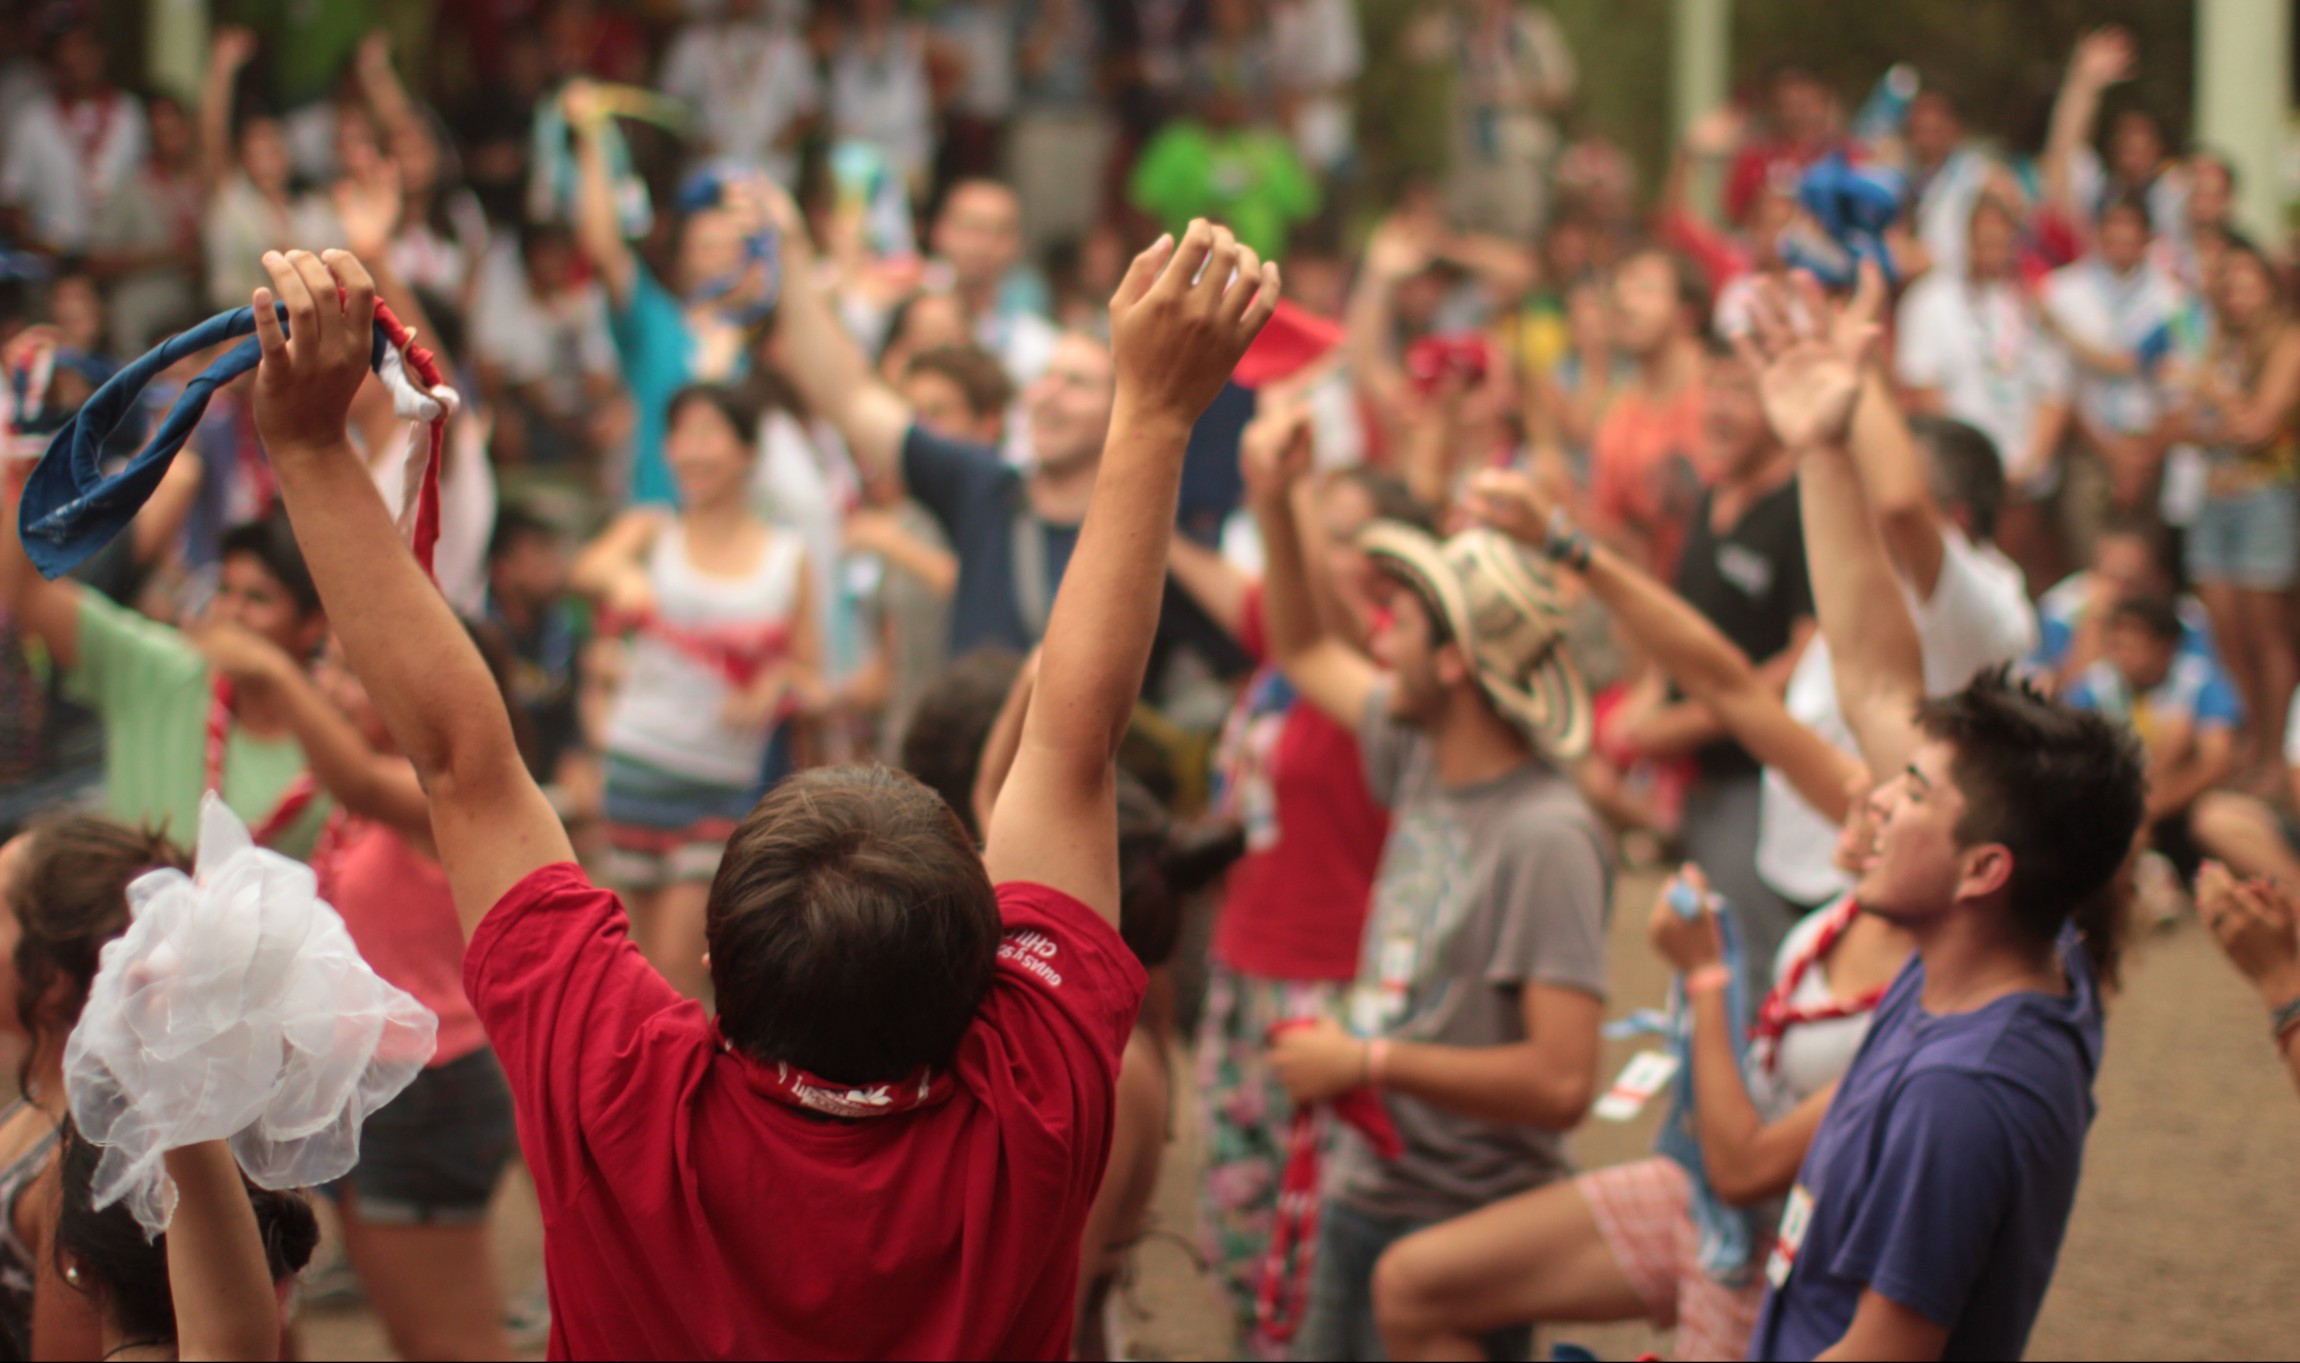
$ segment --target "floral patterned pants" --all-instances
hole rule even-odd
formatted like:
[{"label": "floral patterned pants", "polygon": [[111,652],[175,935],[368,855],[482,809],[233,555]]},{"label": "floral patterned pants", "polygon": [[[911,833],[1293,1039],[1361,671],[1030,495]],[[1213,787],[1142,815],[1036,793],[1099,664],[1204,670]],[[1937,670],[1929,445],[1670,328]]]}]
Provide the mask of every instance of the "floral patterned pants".
[{"label": "floral patterned pants", "polygon": [[1256,1302],[1272,1233],[1292,1106],[1265,1058],[1267,1032],[1282,1021],[1319,1016],[1342,1020],[1350,985],[1341,982],[1276,980],[1239,973],[1216,961],[1212,966],[1196,1051],[1204,1173],[1203,1244],[1209,1267],[1232,1304],[1241,1358],[1284,1359],[1284,1344],[1264,1338],[1256,1327]]}]

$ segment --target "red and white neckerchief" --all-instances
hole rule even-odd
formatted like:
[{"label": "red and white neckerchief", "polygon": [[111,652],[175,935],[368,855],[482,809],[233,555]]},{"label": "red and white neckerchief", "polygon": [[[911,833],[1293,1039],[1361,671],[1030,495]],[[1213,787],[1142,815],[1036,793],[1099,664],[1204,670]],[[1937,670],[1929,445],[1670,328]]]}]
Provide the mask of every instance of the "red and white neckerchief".
[{"label": "red and white neckerchief", "polygon": [[22,427],[37,421],[45,408],[46,394],[52,382],[57,346],[52,332],[40,332],[19,348],[4,376],[0,376],[0,432],[4,432],[5,447],[0,456],[17,459],[36,460],[45,452],[48,434],[24,435]]},{"label": "red and white neckerchief", "polygon": [[1270,1241],[1259,1275],[1255,1304],[1255,1329],[1263,1340],[1283,1345],[1294,1337],[1305,1315],[1310,1294],[1322,1178],[1321,1151],[1328,1117],[1322,1105],[1297,1106],[1290,1122]]},{"label": "red and white neckerchief", "polygon": [[601,615],[601,629],[608,634],[644,633],[667,644],[691,660],[724,678],[732,687],[745,688],[790,653],[790,632],[786,624],[728,625],[689,628],[670,624],[653,612],[625,613],[608,612]]},{"label": "red and white neckerchief", "polygon": [[[375,309],[375,325],[384,333],[386,344],[376,373],[392,396],[395,414],[403,419],[425,421],[429,427],[428,458],[410,459],[399,522],[427,576],[432,574],[439,529],[439,480],[446,426],[460,406],[459,395],[444,383],[434,355],[416,344],[413,333],[379,299]],[[204,789],[222,795],[225,762],[236,697],[235,687],[220,673],[213,678],[206,730]],[[269,813],[249,827],[256,844],[267,847],[300,820],[318,794],[317,782],[308,769],[291,781]],[[328,859],[347,834],[346,818],[340,809],[331,815],[311,858],[315,866]]]},{"label": "red and white neckerchief", "polygon": [[1860,913],[1859,905],[1848,895],[1827,917],[1806,950],[1790,962],[1762,1001],[1749,1030],[1749,1046],[1769,1074],[1777,1067],[1780,1041],[1790,1028],[1807,1024],[1846,1019],[1875,1011],[1888,986],[1878,986],[1851,1000],[1832,999],[1810,1007],[1795,1007],[1790,1002],[1810,970],[1826,957]]},{"label": "red and white neckerchief", "polygon": [[945,1102],[956,1092],[956,1081],[949,1073],[923,1067],[903,1080],[871,1084],[846,1084],[823,1079],[789,1063],[759,1061],[743,1055],[719,1030],[716,1019],[711,1023],[721,1051],[745,1061],[757,1089],[764,1095],[787,1106],[843,1119],[873,1119],[902,1115]]}]

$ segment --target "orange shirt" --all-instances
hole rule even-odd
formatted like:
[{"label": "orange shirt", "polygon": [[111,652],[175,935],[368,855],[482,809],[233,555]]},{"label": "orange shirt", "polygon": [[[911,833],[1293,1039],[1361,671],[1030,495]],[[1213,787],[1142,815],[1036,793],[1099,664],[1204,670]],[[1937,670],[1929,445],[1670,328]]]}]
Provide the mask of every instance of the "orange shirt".
[{"label": "orange shirt", "polygon": [[1646,566],[1662,583],[1674,583],[1676,564],[1702,491],[1715,475],[1706,462],[1703,435],[1703,385],[1695,375],[1671,396],[1658,400],[1637,387],[1624,391],[1609,405],[1592,438],[1592,506],[1601,529],[1632,531],[1649,548]]}]

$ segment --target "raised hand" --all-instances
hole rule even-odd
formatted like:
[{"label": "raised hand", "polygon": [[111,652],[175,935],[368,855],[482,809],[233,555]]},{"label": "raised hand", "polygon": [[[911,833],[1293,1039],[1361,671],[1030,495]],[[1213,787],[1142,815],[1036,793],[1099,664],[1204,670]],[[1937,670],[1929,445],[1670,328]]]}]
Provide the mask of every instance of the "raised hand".
[{"label": "raised hand", "polygon": [[1286,497],[1311,468],[1313,449],[1310,407],[1297,395],[1272,402],[1270,389],[1261,394],[1264,405],[1241,436],[1240,465],[1249,503],[1258,504]]},{"label": "raised hand", "polygon": [[[1710,887],[1698,864],[1687,862],[1678,875],[1658,892],[1648,923],[1649,940],[1654,950],[1682,976],[1723,960],[1723,935],[1709,903]],[[1672,902],[1680,882],[1698,899],[1699,909],[1691,918],[1680,913]]]},{"label": "raised hand", "polygon": [[254,31],[246,27],[233,25],[220,28],[215,32],[211,44],[212,60],[217,67],[229,72],[236,72],[252,60],[258,49],[258,39]]},{"label": "raised hand", "polygon": [[2129,32],[2119,27],[2107,26],[2089,31],[2080,37],[2072,55],[2069,72],[2071,82],[2099,89],[2131,79],[2136,69],[2137,48]]},{"label": "raised hand", "polygon": [[[263,355],[254,380],[256,431],[272,458],[344,442],[348,410],[368,374],[376,291],[368,271],[350,251],[330,250],[316,256],[302,249],[284,253],[267,251],[262,260],[273,286],[255,290],[253,300],[256,330]],[[288,325],[283,333],[274,302],[285,306]]]},{"label": "raised hand", "polygon": [[1862,366],[1879,333],[1876,315],[1882,299],[1882,281],[1873,264],[1863,263],[1859,288],[1849,306],[1832,314],[1818,282],[1806,271],[1793,274],[1789,290],[1771,281],[1761,281],[1752,310],[1752,328],[1734,344],[1759,377],[1763,405],[1776,436],[1791,450],[1841,442],[1847,435],[1860,392]]},{"label": "raised hand", "polygon": [[384,157],[367,175],[340,178],[333,188],[332,199],[348,245],[354,255],[380,258],[397,232],[404,210],[404,195],[398,162]]},{"label": "raised hand", "polygon": [[1536,549],[1545,545],[1554,505],[1532,477],[1517,470],[1491,469],[1476,474],[1463,496],[1463,504],[1476,521]]},{"label": "raised hand", "polygon": [[1111,301],[1111,329],[1120,404],[1131,405],[1133,416],[1169,416],[1193,424],[1229,379],[1237,363],[1273,312],[1281,289],[1276,263],[1266,264],[1228,229],[1200,220],[1194,221],[1179,243],[1165,236],[1136,258]]},{"label": "raised hand", "polygon": [[579,129],[590,128],[606,117],[606,106],[596,85],[587,79],[578,78],[568,82],[559,95],[562,114],[569,124]]},{"label": "raised hand", "polygon": [[1419,224],[1394,216],[1377,227],[1366,248],[1365,267],[1377,277],[1393,282],[1408,278],[1428,267],[1431,257]]}]

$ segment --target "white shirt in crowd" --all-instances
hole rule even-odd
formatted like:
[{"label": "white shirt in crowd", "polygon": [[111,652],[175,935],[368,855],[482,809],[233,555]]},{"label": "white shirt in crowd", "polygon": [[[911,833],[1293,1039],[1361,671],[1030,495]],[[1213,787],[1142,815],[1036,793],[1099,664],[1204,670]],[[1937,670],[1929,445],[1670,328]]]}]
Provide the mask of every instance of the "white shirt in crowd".
[{"label": "white shirt in crowd", "polygon": [[568,417],[582,412],[588,403],[585,380],[598,375],[619,380],[621,371],[610,333],[605,292],[595,281],[550,298],[539,297],[532,288],[516,242],[505,238],[491,247],[481,267],[473,309],[471,340],[474,359],[501,370],[504,381],[515,387],[540,384],[543,404],[554,416]]},{"label": "white shirt in crowd", "polygon": [[1940,390],[1947,415],[1974,426],[1992,438],[2009,473],[2019,473],[2040,412],[2050,403],[2066,400],[2070,380],[2065,352],[2045,331],[2033,304],[2017,285],[2000,281],[1981,283],[1935,270],[1913,284],[1899,306],[1896,368],[1899,381],[1908,387]]},{"label": "white shirt in crowd", "polygon": [[[2171,278],[2146,261],[2129,274],[2120,277],[2095,255],[2052,272],[2044,284],[2043,305],[2062,333],[2095,350],[2133,353],[2155,332],[2169,324],[2180,306],[2179,290]],[[2131,435],[2154,427],[2164,404],[2156,379],[2147,374],[2121,376],[2090,369],[2071,354],[2072,398],[2077,411],[2089,422],[2109,432]]]},{"label": "white shirt in crowd", "polygon": [[1921,183],[1913,212],[1914,232],[1931,259],[1930,273],[1963,276],[1971,215],[1993,167],[1989,157],[1971,147],[1960,147],[1950,153],[1938,169]]},{"label": "white shirt in crowd", "polygon": [[[1943,528],[1944,552],[1939,574],[1929,600],[1908,600],[1923,654],[1925,687],[1930,696],[1961,689],[1981,669],[2026,658],[2035,646],[2037,627],[2020,569],[1992,545],[1975,546],[1954,528]],[[1851,885],[1833,862],[1839,826],[1807,803],[1775,768],[1764,771],[1757,869],[1768,886],[1795,904],[1816,905],[1845,892]],[[1794,671],[1785,699],[1791,715],[1846,752],[1859,752],[1840,710],[1826,637],[1815,637]],[[1891,774],[1872,773],[1881,781]]]},{"label": "white shirt in crowd", "polygon": [[110,90],[95,98],[79,101],[67,110],[48,92],[25,102],[7,133],[5,164],[0,164],[0,200],[23,209],[35,239],[62,252],[75,253],[84,250],[107,201],[127,183],[148,154],[145,115],[141,102],[132,95]]},{"label": "white shirt in crowd", "polygon": [[924,32],[916,23],[899,23],[890,39],[876,52],[869,50],[858,32],[848,32],[830,63],[829,106],[835,138],[870,143],[880,148],[897,176],[906,184],[918,185],[932,162],[934,131]]},{"label": "white shirt in crowd", "polygon": [[819,111],[821,86],[803,37],[788,23],[762,17],[691,25],[680,32],[666,55],[660,80],[664,91],[696,111],[698,137],[711,157],[758,167],[787,189],[797,186],[798,146],[778,146],[794,123]]},{"label": "white shirt in crowd", "polygon": [[1346,88],[1363,73],[1364,57],[1359,18],[1354,0],[1276,0],[1269,9],[1271,48],[1275,58],[1275,75],[1281,89],[1294,97],[1291,132],[1305,161],[1313,167],[1329,169],[1347,160],[1354,151],[1354,106]]}]

